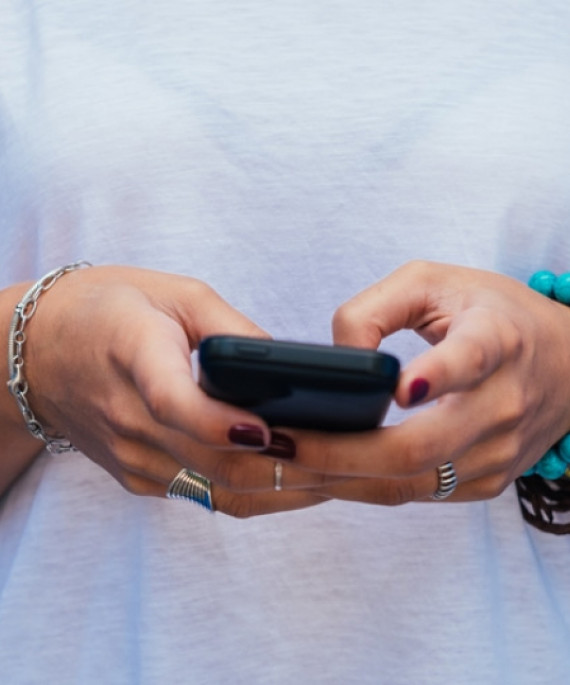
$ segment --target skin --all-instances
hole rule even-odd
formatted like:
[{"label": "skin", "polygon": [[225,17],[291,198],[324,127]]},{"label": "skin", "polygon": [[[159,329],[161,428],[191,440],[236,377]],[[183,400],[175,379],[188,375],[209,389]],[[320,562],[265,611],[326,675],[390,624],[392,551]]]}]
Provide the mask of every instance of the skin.
[{"label": "skin", "polygon": [[[437,486],[436,466],[452,460],[460,483],[448,501],[480,500],[497,496],[570,428],[570,401],[562,379],[569,376],[570,309],[547,300],[513,279],[487,272],[439,264],[416,262],[406,265],[339,308],[332,324],[336,343],[373,348],[394,331],[410,327],[435,346],[404,368],[395,397],[401,407],[409,407],[414,381],[428,382],[427,407],[396,426],[359,434],[333,436],[315,432],[283,430],[296,443],[295,459],[283,461],[283,490],[274,492],[274,459],[261,454],[276,437],[255,415],[208,398],[196,385],[190,364],[190,353],[205,335],[224,333],[260,336],[268,335],[223,300],[207,285],[194,279],[126,267],[99,267],[70,273],[45,295],[28,327],[25,354],[30,404],[50,433],[62,433],[134,495],[164,496],[169,483],[183,465],[210,478],[215,509],[239,518],[311,506],[333,498],[391,505],[430,498]],[[0,393],[0,433],[7,438],[0,448],[0,491],[4,491],[33,461],[43,445],[28,435],[13,399],[3,387]],[[256,450],[232,443],[228,435],[232,426],[258,427],[264,443]],[[0,293],[0,316],[6,336],[13,306],[29,284],[23,284]]]},{"label": "skin", "polygon": [[[74,445],[111,474],[129,493],[164,497],[168,484],[183,466],[211,478],[216,509],[238,517],[302,507],[322,502],[322,498],[308,492],[309,487],[332,481],[320,474],[298,471],[289,479],[290,489],[278,500],[268,485],[273,483],[274,461],[229,441],[231,426],[257,426],[262,435],[262,449],[271,445],[272,433],[257,416],[208,398],[198,387],[192,375],[190,355],[204,336],[222,332],[266,337],[266,333],[226,303],[208,285],[194,279],[127,267],[98,267],[69,273],[49,291],[42,295],[35,315],[27,324],[24,352],[29,404],[49,435],[64,434]],[[33,462],[43,445],[28,434],[14,400],[3,385],[0,397],[0,433],[4,437],[0,451],[0,487],[3,492]],[[13,307],[30,284],[23,284],[2,294],[0,314],[6,338]],[[6,360],[2,374],[7,378]]]},{"label": "skin", "polygon": [[[10,485],[28,466],[36,457],[41,447],[40,443],[23,429],[22,417],[13,398],[10,394],[5,383],[0,383],[0,434],[2,438],[0,449],[0,493],[6,491]],[[33,283],[22,283],[6,289],[0,292],[0,339],[7,342],[11,316],[14,306]],[[2,354],[0,358],[0,373],[2,378],[8,379],[8,369],[6,355]]]},{"label": "skin", "polygon": [[391,505],[429,498],[437,486],[436,466],[452,460],[460,485],[446,501],[473,501],[497,497],[570,429],[570,399],[566,384],[559,381],[569,373],[570,309],[539,295],[515,280],[490,272],[416,261],[405,266],[350,300],[337,311],[333,324],[335,343],[374,348],[387,336],[403,328],[414,330],[434,346],[411,362],[402,374],[395,398],[401,407],[409,407],[412,385],[417,378],[427,380],[430,390],[423,402],[431,405],[398,425],[363,435],[332,438],[320,435],[299,435],[295,466],[339,476],[349,475],[352,480],[323,488],[328,497]]}]

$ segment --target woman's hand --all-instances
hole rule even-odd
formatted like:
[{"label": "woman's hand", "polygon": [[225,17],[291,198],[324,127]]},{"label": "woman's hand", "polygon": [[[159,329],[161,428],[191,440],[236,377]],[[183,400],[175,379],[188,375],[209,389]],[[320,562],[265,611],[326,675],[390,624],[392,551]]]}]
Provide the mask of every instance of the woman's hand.
[{"label": "woman's hand", "polygon": [[289,486],[286,492],[274,492],[274,460],[255,452],[287,459],[293,455],[294,446],[288,437],[271,431],[259,417],[207,397],[196,384],[192,373],[190,355],[206,335],[228,333],[265,337],[264,332],[220,298],[210,287],[194,279],[127,267],[100,267],[68,273],[53,289],[41,296],[36,313],[28,324],[25,351],[25,373],[30,389],[28,397],[31,407],[49,434],[60,434],[106,470],[130,492],[143,495],[165,496],[167,485],[183,466],[212,479],[214,508],[239,517],[307,506],[323,500],[310,493],[310,487],[326,482],[321,475],[298,471],[285,465],[283,476]]},{"label": "woman's hand", "polygon": [[497,496],[546,452],[570,427],[570,395],[567,380],[570,376],[570,309],[544,298],[513,279],[484,271],[432,263],[416,262],[406,265],[346,303],[336,313],[333,324],[335,343],[376,349],[382,339],[401,329],[412,329],[435,346],[411,362],[403,372],[396,393],[396,401],[403,408],[436,401],[396,426],[357,435],[325,436],[316,433],[294,434],[297,445],[296,467],[350,479],[321,489],[324,496],[386,504],[397,504],[430,498],[439,484],[435,468],[449,461],[454,465],[459,484],[450,501],[481,500]]}]

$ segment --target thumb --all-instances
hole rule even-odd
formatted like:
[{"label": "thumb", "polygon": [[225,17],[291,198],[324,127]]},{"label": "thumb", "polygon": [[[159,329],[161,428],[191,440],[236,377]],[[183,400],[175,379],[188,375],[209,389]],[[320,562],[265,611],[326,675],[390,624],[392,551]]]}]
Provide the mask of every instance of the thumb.
[{"label": "thumb", "polygon": [[450,318],[446,311],[442,311],[441,300],[437,295],[441,287],[443,265],[425,262],[410,262],[391,273],[390,275],[361,292],[341,306],[335,313],[332,326],[334,343],[359,347],[376,348],[386,336],[402,329],[414,329],[431,342],[444,337]]}]

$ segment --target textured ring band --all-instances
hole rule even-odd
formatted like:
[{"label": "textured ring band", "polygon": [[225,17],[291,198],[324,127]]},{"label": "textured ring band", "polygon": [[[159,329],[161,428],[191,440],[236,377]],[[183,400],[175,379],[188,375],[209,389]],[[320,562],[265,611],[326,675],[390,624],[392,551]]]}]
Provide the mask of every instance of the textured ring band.
[{"label": "textured ring band", "polygon": [[437,500],[443,500],[450,496],[453,493],[457,486],[458,482],[455,470],[451,462],[447,462],[442,465],[437,467],[438,483],[437,489],[432,496],[432,499]]},{"label": "textured ring band", "polygon": [[172,499],[180,499],[194,502],[212,512],[214,511],[212,501],[211,484],[210,480],[188,469],[182,469],[171,482],[166,493],[167,498]]}]

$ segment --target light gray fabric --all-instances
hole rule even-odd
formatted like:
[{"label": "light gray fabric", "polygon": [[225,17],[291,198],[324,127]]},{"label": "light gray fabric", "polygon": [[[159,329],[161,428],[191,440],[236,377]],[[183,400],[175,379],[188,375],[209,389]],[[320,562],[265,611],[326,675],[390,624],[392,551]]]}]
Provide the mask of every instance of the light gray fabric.
[{"label": "light gray fabric", "polygon": [[[288,2],[165,0],[6,2],[0,17],[0,278],[4,284],[38,275],[80,257],[99,263],[128,263],[201,277],[275,336],[328,342],[331,315],[338,304],[410,258],[427,258],[498,270],[523,279],[538,268],[567,269],[570,259],[568,167],[570,160],[570,7],[566,1],[482,1],[292,0]],[[513,489],[490,503],[413,505],[392,509],[336,502],[310,510],[245,521],[209,515],[184,503],[134,498],[82,455],[42,456],[0,504],[0,674],[5,684],[312,683],[543,685],[569,682],[569,540],[539,533],[523,524]],[[384,346],[405,360],[423,348],[413,336],[399,333]]]}]

